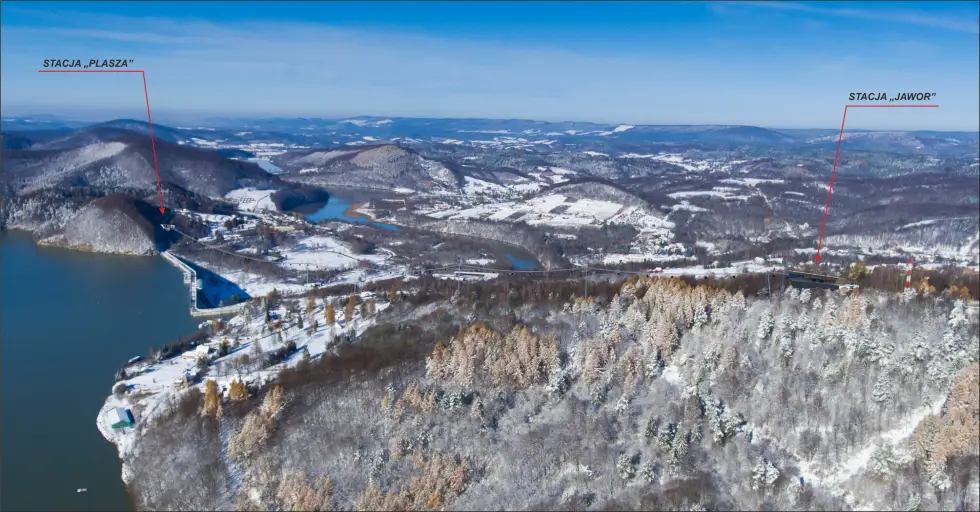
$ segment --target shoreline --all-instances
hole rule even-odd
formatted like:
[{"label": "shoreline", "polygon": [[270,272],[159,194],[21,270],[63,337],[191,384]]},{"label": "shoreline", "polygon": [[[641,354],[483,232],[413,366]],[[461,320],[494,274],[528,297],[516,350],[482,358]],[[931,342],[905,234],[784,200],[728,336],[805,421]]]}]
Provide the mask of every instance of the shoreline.
[{"label": "shoreline", "polygon": [[[11,362],[21,375],[37,375],[53,365],[65,368],[53,384],[25,393],[24,389],[10,395],[11,414],[27,418],[5,422],[11,433],[45,435],[59,438],[43,447],[12,446],[9,455],[13,464],[23,464],[17,488],[10,491],[10,508],[40,508],[51,510],[65,510],[82,508],[132,510],[132,496],[121,477],[126,470],[120,463],[119,446],[110,448],[103,444],[110,421],[101,411],[114,379],[112,374],[123,360],[197,331],[201,320],[192,318],[183,310],[186,294],[170,267],[149,259],[123,259],[121,255],[87,256],[85,251],[68,252],[64,248],[37,243],[28,229],[5,230],[1,233],[4,259],[5,291],[22,292],[24,296],[5,305],[4,314],[10,313],[10,338],[10,342],[29,350],[11,351]],[[72,317],[50,316],[49,296],[31,291],[51,288],[70,305]],[[33,405],[37,393],[48,394],[47,389],[61,391],[46,401],[42,410]],[[91,347],[84,354],[58,348],[82,342]],[[119,325],[119,317],[136,319],[132,324]],[[98,435],[92,431],[93,412],[101,415],[95,425]],[[43,462],[65,458],[53,468]],[[88,494],[76,494],[75,488],[89,488]],[[47,425],[31,425],[38,421],[35,414]],[[46,488],[49,494],[31,496]],[[73,391],[65,398],[65,384]]]},{"label": "shoreline", "polygon": [[247,301],[228,306],[201,309],[197,307],[197,298],[198,282],[196,272],[168,250],[162,251],[156,250],[149,254],[130,252],[109,252],[92,250],[90,245],[82,245],[74,246],[61,243],[50,238],[38,239],[34,231],[20,227],[11,227],[7,226],[0,233],[19,233],[13,236],[29,236],[35,246],[43,248],[51,248],[100,255],[146,257],[152,257],[161,256],[165,260],[184,274],[184,283],[188,285],[190,297],[189,304],[189,311],[192,317],[212,317],[236,314],[245,307]]},{"label": "shoreline", "polygon": [[[114,389],[120,382],[132,387],[124,394],[108,393],[97,413],[96,426],[103,438],[116,446],[121,469],[120,477],[127,488],[133,483],[135,476],[133,469],[141,436],[154,428],[154,419],[167,412],[169,406],[193,388],[203,390],[208,380],[213,380],[218,384],[222,403],[229,399],[230,383],[236,380],[250,386],[261,388],[274,381],[284,369],[295,367],[303,360],[299,357],[290,357],[269,366],[251,368],[242,374],[226,375],[219,372],[213,373],[211,369],[237,357],[241,350],[236,350],[210,360],[208,368],[198,375],[197,362],[178,354],[162,360],[145,359],[124,364],[127,378],[113,384]],[[229,325],[235,333],[245,337],[243,348],[261,339],[263,352],[267,354],[280,350],[289,343],[295,343],[293,355],[305,349],[314,361],[329,353],[334,347],[333,336],[349,333],[356,338],[376,323],[376,315],[390,307],[391,303],[383,299],[376,304],[377,311],[364,318],[360,308],[355,310],[350,321],[337,318],[333,326],[322,328],[312,335],[294,322],[284,325],[274,332],[259,334],[265,322],[263,315],[239,315],[230,320]],[[106,415],[114,408],[130,409],[135,421],[132,426],[113,429]],[[194,346],[215,349],[234,334],[226,333],[209,335]],[[324,304],[318,304],[314,310],[304,314],[310,318],[324,318]],[[184,375],[197,375],[187,388],[178,384]],[[361,292],[362,299],[373,299],[377,297],[374,292]],[[276,309],[277,314],[285,315],[285,304]],[[275,340],[276,332],[280,338]]]},{"label": "shoreline", "polygon": [[93,250],[90,244],[80,245],[71,245],[64,243],[55,235],[45,238],[38,238],[36,231],[26,228],[17,226],[11,227],[6,225],[0,232],[20,233],[14,236],[29,236],[32,242],[37,247],[62,249],[64,250],[95,254],[122,256],[152,257],[161,253],[156,249],[151,253],[121,252],[110,252]]},{"label": "shoreline", "polygon": [[378,221],[368,214],[359,210],[369,205],[369,201],[363,201],[365,202],[351,203],[342,215],[351,219],[358,219],[362,218],[371,223],[377,223]]}]

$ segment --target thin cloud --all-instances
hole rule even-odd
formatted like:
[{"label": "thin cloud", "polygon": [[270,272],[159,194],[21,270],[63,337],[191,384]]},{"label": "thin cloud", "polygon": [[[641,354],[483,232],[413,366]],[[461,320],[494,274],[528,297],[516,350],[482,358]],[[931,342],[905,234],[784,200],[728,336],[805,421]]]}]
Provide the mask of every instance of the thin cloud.
[{"label": "thin cloud", "polygon": [[841,17],[908,24],[976,34],[980,33],[980,25],[975,21],[969,21],[947,17],[937,16],[921,11],[897,10],[879,10],[874,12],[856,9],[823,7],[803,3],[776,1],[747,1],[733,4],[774,9]]},{"label": "thin cloud", "polygon": [[[817,45],[796,44],[792,52],[771,50],[776,41],[754,41],[768,53],[763,61],[753,52],[718,53],[701,51],[679,56],[676,47],[655,45],[611,50],[605,45],[564,47],[557,41],[474,40],[448,34],[427,34],[306,22],[179,20],[164,18],[108,16],[93,17],[79,13],[70,26],[54,23],[14,25],[3,29],[3,106],[36,104],[42,97],[53,103],[115,107],[125,89],[114,81],[94,85],[94,76],[67,90],[33,71],[42,58],[61,55],[67,47],[76,55],[116,54],[135,59],[140,67],[150,71],[154,108],[161,112],[204,111],[232,114],[259,112],[277,115],[345,115],[366,114],[430,117],[514,117],[550,120],[587,120],[628,123],[737,124],[785,124],[786,111],[802,126],[831,126],[841,98],[856,85],[871,87],[883,83],[919,84],[919,74],[936,70],[935,60],[920,70],[888,69],[896,61],[885,58],[879,65],[860,50],[844,58]],[[955,58],[943,69],[945,97],[960,104],[959,113],[976,109],[976,77],[965,73]],[[944,122],[962,115],[951,109]],[[715,48],[726,42],[720,34]]]}]

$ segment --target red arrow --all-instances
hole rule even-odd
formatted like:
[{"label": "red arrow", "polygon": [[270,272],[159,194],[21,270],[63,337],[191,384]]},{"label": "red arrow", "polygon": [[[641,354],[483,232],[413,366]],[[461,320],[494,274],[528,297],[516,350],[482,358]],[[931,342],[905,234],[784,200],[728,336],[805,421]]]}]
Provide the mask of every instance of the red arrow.
[{"label": "red arrow", "polygon": [[835,178],[836,169],[838,162],[843,132],[848,108],[938,108],[938,105],[846,105],[844,110],[838,142],[828,190],[828,195],[823,218],[815,261],[819,262],[821,258],[820,253],[822,246],[827,216]]},{"label": "red arrow", "polygon": [[146,82],[145,73],[141,70],[141,74],[143,78],[144,91],[146,102],[148,122],[154,163],[158,188],[158,194],[160,205],[160,210],[161,214],[165,214],[165,209],[163,203],[162,189],[160,180],[159,169],[153,134],[153,130]]},{"label": "red arrow", "polygon": [[815,258],[816,263],[820,261],[820,251],[822,247],[822,241],[832,192],[837,164],[838,162],[843,132],[848,106],[845,106],[841,126],[831,177],[828,189],[828,194],[821,230],[817,251]]},{"label": "red arrow", "polygon": [[165,211],[163,203],[162,188],[160,178],[152,124],[146,81],[144,70],[113,69],[109,70],[96,70],[58,69],[45,69],[37,71],[43,73],[53,73],[57,72],[68,73],[140,73],[142,77],[146,102],[149,132],[158,189],[158,194],[160,206],[159,209],[162,215]]}]

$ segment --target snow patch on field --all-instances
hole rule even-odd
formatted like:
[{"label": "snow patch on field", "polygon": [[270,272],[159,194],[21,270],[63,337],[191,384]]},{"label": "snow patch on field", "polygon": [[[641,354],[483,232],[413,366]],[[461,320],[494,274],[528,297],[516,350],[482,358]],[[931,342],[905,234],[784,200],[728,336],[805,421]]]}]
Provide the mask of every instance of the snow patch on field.
[{"label": "snow patch on field", "polygon": [[194,137],[192,137],[191,140],[193,143],[199,146],[210,147],[216,147],[219,141],[210,141]]},{"label": "snow patch on field", "polygon": [[682,200],[679,204],[672,205],[671,208],[672,211],[677,211],[684,210],[694,212],[705,212],[710,210],[701,207],[695,206],[691,204],[686,200]]},{"label": "snow patch on field", "polygon": [[531,193],[539,191],[543,186],[541,183],[535,182],[530,183],[523,183],[512,186],[512,188],[518,192],[523,193]]},{"label": "snow patch on field", "polygon": [[238,204],[239,210],[252,212],[265,211],[279,211],[270,197],[277,189],[264,189],[244,188],[234,190],[225,195],[225,198]]},{"label": "snow patch on field", "polygon": [[699,172],[709,170],[709,163],[705,161],[690,160],[678,154],[646,154],[628,153],[620,156],[619,158],[630,159],[648,159],[672,164],[690,171]]},{"label": "snow patch on field", "polygon": [[600,221],[604,221],[614,216],[622,209],[622,205],[610,202],[586,199],[581,199],[572,204],[566,211],[567,214],[573,215],[590,216]]},{"label": "snow patch on field", "polygon": [[310,266],[311,268],[324,269],[352,268],[358,265],[360,261],[368,261],[379,264],[383,263],[387,260],[388,256],[384,254],[372,255],[356,255],[345,245],[333,237],[325,236],[312,236],[299,242],[298,247],[282,250],[281,254],[285,257],[284,264],[291,265]]},{"label": "snow patch on field", "polygon": [[464,191],[467,195],[488,194],[492,193],[505,194],[508,190],[503,186],[468,176],[463,179],[465,180]]},{"label": "snow patch on field", "polygon": [[525,203],[534,213],[547,213],[565,203],[566,196],[558,194],[549,194],[549,195],[532,198]]},{"label": "snow patch on field", "polygon": [[674,199],[686,198],[687,197],[708,196],[717,197],[726,200],[745,200],[749,199],[749,196],[743,195],[736,195],[731,193],[733,189],[731,189],[724,187],[716,187],[712,190],[706,191],[686,191],[670,193],[668,196]]},{"label": "snow patch on field", "polygon": [[761,183],[766,183],[781,184],[786,182],[781,179],[767,179],[745,178],[738,178],[736,179],[723,179],[719,182],[734,184],[739,185],[745,185],[749,186],[754,187]]}]

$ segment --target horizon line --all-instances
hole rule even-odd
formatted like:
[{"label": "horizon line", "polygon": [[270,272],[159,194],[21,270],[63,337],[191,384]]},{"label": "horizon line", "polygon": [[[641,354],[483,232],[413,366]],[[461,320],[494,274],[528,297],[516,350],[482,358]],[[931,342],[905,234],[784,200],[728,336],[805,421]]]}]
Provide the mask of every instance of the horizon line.
[{"label": "horizon line", "polygon": [[[661,127],[743,127],[764,129],[773,131],[784,130],[838,130],[834,127],[782,127],[746,124],[707,123],[699,124],[695,123],[633,124],[622,122],[607,122],[572,120],[554,121],[538,119],[510,117],[472,117],[387,116],[372,114],[364,114],[345,116],[317,116],[258,114],[217,114],[211,115],[201,114],[197,117],[206,118],[196,122],[203,122],[217,120],[240,121],[297,120],[309,120],[338,121],[364,119],[446,120],[457,121],[511,121],[556,124],[589,124],[602,126]],[[98,124],[122,120],[147,123],[133,117],[97,116],[106,118],[100,121],[47,113],[33,113],[35,114],[0,115],[4,119],[30,118],[32,117],[53,118],[59,121]],[[972,129],[904,129],[900,128],[880,129],[857,128],[849,131],[857,131],[936,132],[955,132],[980,133],[980,128]],[[886,105],[890,107],[936,107],[939,105]],[[881,107],[885,105],[865,104],[867,105],[845,105],[849,107]],[[159,117],[181,117],[163,115]],[[171,124],[171,128],[180,128]],[[193,114],[186,114],[188,118]],[[164,123],[154,123],[160,125]]]}]

